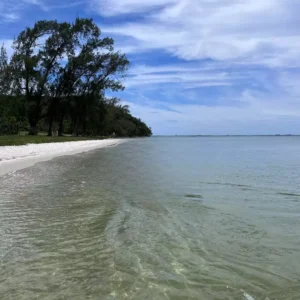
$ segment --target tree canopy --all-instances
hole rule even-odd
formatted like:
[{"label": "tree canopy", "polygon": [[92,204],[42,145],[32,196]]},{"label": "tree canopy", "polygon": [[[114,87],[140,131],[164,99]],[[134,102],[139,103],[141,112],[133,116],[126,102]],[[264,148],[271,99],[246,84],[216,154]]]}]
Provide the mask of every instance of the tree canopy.
[{"label": "tree canopy", "polygon": [[[142,121],[131,116],[127,106],[123,106],[119,99],[106,97],[107,90],[114,92],[123,90],[122,80],[129,66],[129,62],[126,55],[114,50],[114,41],[110,38],[101,38],[101,31],[92,19],[77,18],[73,23],[53,21],[37,21],[32,28],[27,28],[20,33],[13,43],[13,56],[8,60],[5,48],[1,47],[0,56],[0,125],[6,123],[5,128],[16,128],[7,123],[14,123],[21,127],[28,126],[29,134],[37,134],[38,130],[43,130],[47,127],[48,135],[52,135],[55,128],[60,136],[64,133],[71,133],[75,136],[80,134],[87,135],[109,135],[115,133],[120,136],[151,136],[151,130]],[[15,133],[16,129],[6,130]]]}]

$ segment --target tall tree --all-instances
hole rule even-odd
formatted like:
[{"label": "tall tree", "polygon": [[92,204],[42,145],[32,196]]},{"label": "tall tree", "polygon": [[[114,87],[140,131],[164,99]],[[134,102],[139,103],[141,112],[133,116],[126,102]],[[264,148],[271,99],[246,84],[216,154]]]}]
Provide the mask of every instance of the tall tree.
[{"label": "tall tree", "polygon": [[40,21],[35,24],[33,28],[25,28],[14,42],[14,46],[15,51],[12,58],[12,66],[14,75],[15,85],[18,89],[19,93],[24,94],[28,103],[28,118],[30,126],[30,134],[37,134],[37,125],[41,117],[42,107],[43,101],[47,100],[48,84],[55,75],[59,57],[61,59],[65,49],[66,37],[62,30],[63,27],[68,27],[67,23],[58,24],[57,21]]},{"label": "tall tree", "polygon": [[[118,80],[114,80],[111,76],[124,74],[129,63],[126,56],[114,51],[112,39],[108,38],[100,39],[101,32],[98,26],[90,19],[83,19],[77,18],[74,23],[51,21],[39,21],[31,28],[26,28],[18,37],[14,43],[15,52],[11,61],[11,65],[14,75],[16,91],[24,95],[28,103],[28,118],[30,125],[30,134],[37,134],[37,125],[46,109],[49,121],[49,127],[48,134],[51,135],[54,118],[59,118],[60,124],[63,124],[63,120],[66,113],[66,108],[72,104],[80,108],[80,113],[84,113],[83,105],[91,105],[101,99],[105,89],[119,90],[124,88]],[[74,122],[75,134],[80,122],[79,109]]]},{"label": "tall tree", "polygon": [[114,41],[110,38],[101,38],[101,32],[98,26],[90,19],[83,19],[77,18],[73,23],[52,21],[39,21],[31,28],[27,28],[18,36],[13,45],[14,52],[9,62],[4,45],[0,50],[0,105],[4,110],[2,121],[14,117],[17,123],[23,128],[30,127],[29,134],[36,134],[39,127],[44,131],[48,128],[48,134],[52,135],[54,123],[59,129],[59,135],[62,135],[65,125],[67,132],[74,135],[83,134],[98,135],[102,134],[109,135],[115,132],[121,136],[132,136],[139,135],[143,131],[145,136],[151,134],[151,130],[139,120],[131,116],[127,106],[122,106],[119,99],[105,97],[107,90],[116,91],[123,90],[122,80],[129,65],[129,61],[124,54],[114,50]]},{"label": "tall tree", "polygon": [[3,44],[0,49],[0,95],[4,95],[7,94],[9,88],[8,71],[8,58],[6,49],[4,45],[5,44]]},{"label": "tall tree", "polygon": [[[100,39],[100,32],[99,36],[90,38],[78,48],[78,55],[70,56],[67,64],[60,70],[60,74],[57,78],[56,86],[60,87],[61,103],[68,103],[69,105],[73,127],[73,135],[78,135],[79,126],[84,123],[88,113],[100,108],[105,95],[105,91],[109,89],[115,91],[125,89],[118,78],[122,78],[126,71],[129,63],[125,55],[114,51],[113,47],[114,43],[112,39],[108,38]],[[60,120],[60,124],[63,116],[62,114]]]}]

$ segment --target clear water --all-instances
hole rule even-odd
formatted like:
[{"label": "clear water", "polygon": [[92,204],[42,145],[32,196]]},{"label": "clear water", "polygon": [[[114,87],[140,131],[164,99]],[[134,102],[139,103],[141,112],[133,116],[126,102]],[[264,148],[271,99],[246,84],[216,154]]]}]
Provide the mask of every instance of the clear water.
[{"label": "clear water", "polygon": [[179,138],[156,138],[133,140],[116,147],[98,150],[88,153],[54,159],[0,178],[0,300],[45,299],[49,300],[72,299],[185,299],[296,300],[300,299],[300,137],[221,137]]}]

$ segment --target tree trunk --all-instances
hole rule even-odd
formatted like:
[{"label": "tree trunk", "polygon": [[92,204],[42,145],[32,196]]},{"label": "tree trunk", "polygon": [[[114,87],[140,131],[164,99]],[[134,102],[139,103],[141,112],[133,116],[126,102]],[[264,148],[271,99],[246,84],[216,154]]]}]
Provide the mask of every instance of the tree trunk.
[{"label": "tree trunk", "polygon": [[40,99],[37,99],[31,98],[29,102],[34,101],[34,103],[33,107],[29,110],[29,114],[28,116],[30,128],[28,134],[31,135],[37,135],[38,131],[37,130],[37,126],[38,122],[40,119],[40,109],[41,111],[40,104]]},{"label": "tree trunk", "polygon": [[74,137],[78,137],[78,128],[77,127],[79,126],[77,126],[73,129],[72,136]]},{"label": "tree trunk", "polygon": [[75,137],[79,136],[78,135],[78,121],[76,120],[73,124],[72,136]]},{"label": "tree trunk", "polygon": [[63,136],[63,129],[64,115],[62,115],[59,122],[58,136]]},{"label": "tree trunk", "polygon": [[48,136],[52,136],[53,126],[53,118],[52,115],[49,119],[48,135]]},{"label": "tree trunk", "polygon": [[86,120],[84,119],[82,126],[82,133],[85,137],[86,135]]},{"label": "tree trunk", "polygon": [[32,135],[37,135],[37,123],[36,121],[32,121],[30,122],[30,126],[29,133],[27,134]]}]

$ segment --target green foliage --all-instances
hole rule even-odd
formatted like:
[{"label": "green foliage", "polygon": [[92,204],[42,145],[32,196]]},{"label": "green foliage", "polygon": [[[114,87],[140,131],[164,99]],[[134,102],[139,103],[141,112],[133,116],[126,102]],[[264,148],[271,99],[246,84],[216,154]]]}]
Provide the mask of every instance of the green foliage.
[{"label": "green foliage", "polygon": [[[90,106],[92,107],[87,106],[87,111],[83,111],[85,102],[81,99],[83,104],[82,110],[78,110],[78,117],[80,120],[77,130],[79,135],[88,136],[112,136],[114,132],[119,137],[127,137],[150,136],[152,135],[151,129],[139,119],[136,118],[131,115],[127,106],[120,105],[118,99],[104,99],[96,105]],[[19,130],[23,130],[27,131],[29,128],[29,123],[26,118],[27,112],[24,97],[10,96],[0,96],[0,126],[1,128],[0,135],[7,134],[16,134]],[[66,111],[63,122],[64,134],[73,134],[73,122],[71,116],[76,115],[69,107]],[[47,131],[49,124],[49,120],[46,114],[37,125],[38,129],[43,132]],[[59,122],[54,122],[53,127],[57,132],[59,128]],[[81,100],[77,100],[77,106],[80,101]],[[15,127],[15,131],[11,129]]]},{"label": "green foliage", "polygon": [[8,77],[8,59],[6,50],[4,46],[5,45],[2,45],[0,51],[0,95],[3,94],[7,93],[9,84]]},{"label": "green foliage", "polygon": [[2,123],[8,124],[8,117],[14,117],[19,127],[28,126],[30,134],[37,134],[38,130],[46,130],[50,136],[53,131],[58,131],[59,135],[66,131],[75,136],[82,135],[109,135],[115,133],[119,136],[128,136],[151,135],[151,131],[145,124],[131,116],[127,107],[120,106],[118,101],[106,100],[105,95],[106,91],[117,91],[125,89],[121,81],[125,75],[129,65],[129,61],[124,54],[114,50],[114,41],[110,38],[101,38],[101,31],[92,19],[85,19],[77,18],[73,23],[53,21],[40,21],[22,31],[14,42],[14,52],[9,63],[4,46],[0,52],[0,106],[2,117]]},{"label": "green foliage", "polygon": [[145,136],[145,137],[153,135],[151,129],[143,122],[141,120],[134,117],[130,114],[128,106],[125,106],[118,104],[120,102],[116,99],[109,99],[105,106],[106,108],[106,113],[104,118],[103,131],[104,135],[110,135],[114,132],[117,136],[126,137],[124,136],[132,137]]},{"label": "green foliage", "polygon": [[[14,94],[24,95],[28,105],[28,119],[31,129],[31,133],[35,135],[37,125],[44,113],[48,111],[49,123],[49,135],[52,130],[53,119],[58,116],[61,102],[66,102],[73,108],[73,112],[77,114],[79,110],[83,112],[87,111],[86,107],[91,105],[99,100],[107,89],[116,91],[124,88],[119,81],[114,80],[111,76],[122,75],[126,70],[129,63],[125,55],[115,52],[113,47],[114,41],[108,38],[100,39],[100,30],[93,20],[77,18],[74,23],[51,21],[42,21],[36,22],[33,28],[27,28],[20,33],[14,44],[14,53],[10,65],[13,77]],[[72,116],[74,123],[74,132],[76,135],[82,116]]]},{"label": "green foliage", "polygon": [[1,118],[0,121],[0,135],[13,135],[18,134],[20,129],[19,126],[19,125],[15,117],[8,117],[4,118]]},{"label": "green foliage", "polygon": [[14,134],[18,134],[19,130],[27,123],[24,118],[26,111],[24,104],[24,99],[16,97],[8,96],[0,96],[0,135]]}]

